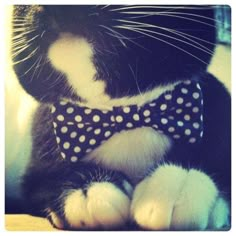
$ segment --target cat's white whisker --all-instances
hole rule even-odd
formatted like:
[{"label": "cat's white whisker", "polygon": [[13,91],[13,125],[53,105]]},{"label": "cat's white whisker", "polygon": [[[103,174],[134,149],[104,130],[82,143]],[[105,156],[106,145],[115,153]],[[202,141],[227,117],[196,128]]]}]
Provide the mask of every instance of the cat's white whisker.
[{"label": "cat's white whisker", "polygon": [[193,44],[188,42],[175,37],[172,37],[172,36],[161,33],[155,31],[144,29],[137,27],[134,28],[136,29],[140,29],[138,30],[144,31],[146,32],[155,34],[160,35],[165,37],[170,38],[174,40],[178,41],[191,46],[200,50],[210,55],[213,55],[213,52],[210,52],[207,50],[200,48],[197,46]]},{"label": "cat's white whisker", "polygon": [[28,34],[33,32],[37,30],[35,29],[31,30],[30,30],[20,34],[18,34],[12,37],[13,41],[15,41],[17,39],[24,37]]},{"label": "cat's white whisker", "polygon": [[[116,31],[115,30],[103,25],[100,26],[110,31],[116,35],[111,35],[117,38],[118,39],[124,39],[131,42],[132,43],[144,49],[150,51],[143,46],[139,44],[129,37],[127,37]],[[120,38],[121,37],[123,38]]]},{"label": "cat's white whisker", "polygon": [[[117,19],[117,21],[124,23],[129,23],[132,25],[125,25],[131,27],[135,26],[147,28],[155,28],[164,30],[169,31],[175,34],[179,34],[180,35],[184,38],[186,37],[181,35],[186,35],[191,38],[193,38],[206,43],[213,45],[215,45],[215,43],[207,41],[207,40],[202,39],[198,37],[193,36],[190,34],[184,33],[180,31],[169,28],[157,26],[158,25],[149,24],[136,21],[131,21],[127,20]],[[206,47],[199,43],[195,41],[195,43],[199,45],[213,53],[212,51],[211,51]],[[191,42],[191,39],[187,39],[190,40]]]},{"label": "cat's white whisker", "polygon": [[103,9],[104,9],[110,6],[111,5],[106,5],[102,7],[100,8]]},{"label": "cat's white whisker", "polygon": [[12,56],[13,58],[17,56],[24,51],[26,51],[24,50],[28,48],[32,45],[30,44],[26,44],[26,46],[25,46],[19,50],[18,50],[12,54]]},{"label": "cat's white whisker", "polygon": [[34,70],[32,76],[30,78],[30,82],[32,82],[36,73],[36,71],[37,71],[40,64],[40,60],[41,61],[43,56],[41,54],[39,57],[38,55],[36,66],[32,68],[34,68]]},{"label": "cat's white whisker", "polygon": [[[144,16],[152,15],[150,16],[157,15],[165,15],[166,13],[166,11],[159,12],[149,11],[142,11],[144,12],[138,11],[122,11],[124,12],[119,12],[123,14],[138,15],[146,15]],[[171,11],[167,11],[167,13],[170,13],[176,15],[184,15],[197,17],[202,18],[204,19],[213,21],[218,23],[223,24],[223,22],[210,17],[202,16],[204,15],[190,13],[180,12]]]},{"label": "cat's white whisker", "polygon": [[33,50],[29,55],[20,60],[14,62],[13,65],[15,65],[25,61],[29,59],[35,54],[38,49],[39,51],[39,46]]},{"label": "cat's white whisker", "polygon": [[20,77],[25,76],[28,72],[32,70],[37,63],[38,63],[39,57],[35,60],[35,61],[30,67],[28,70],[26,70],[24,74],[20,75]]},{"label": "cat's white whisker", "polygon": [[[164,6],[148,5],[142,5],[134,6],[130,5],[132,6],[126,5],[128,6],[112,9],[109,11],[119,11],[124,10],[145,8],[150,9],[173,9],[173,6]],[[206,10],[216,8],[220,6],[203,6],[205,7],[195,6],[190,7],[188,6],[180,6],[175,8],[184,9],[189,9],[204,10],[202,9]]]},{"label": "cat's white whisker", "polygon": [[[145,29],[142,28],[150,28],[150,26],[138,26],[128,25],[124,25],[122,26],[131,27],[137,29],[143,30],[147,32],[150,32],[156,34],[161,35],[165,37],[171,38],[175,40],[189,45],[198,49],[211,55],[213,55],[214,52],[210,50],[206,47],[200,43],[195,40],[192,39],[186,36],[184,36],[177,32],[166,29],[162,29],[165,30],[179,36],[188,40],[188,41],[183,40],[180,38],[178,38],[165,34],[154,31],[149,30]],[[157,27],[161,29],[163,28],[161,27]],[[119,26],[116,27],[120,28]],[[190,43],[191,41],[193,43]],[[190,42],[188,42],[189,40]]]},{"label": "cat's white whisker", "polygon": [[136,84],[138,91],[141,96],[143,96],[142,92],[141,91],[138,83],[137,72],[137,62],[136,64],[136,72],[134,72],[134,70],[130,64],[128,65],[130,69]]},{"label": "cat's white whisker", "polygon": [[169,45],[174,47],[184,52],[192,57],[193,57],[205,64],[209,64],[207,63],[195,55],[184,49],[178,46],[176,46],[176,45],[166,41],[166,40],[161,39],[152,35],[146,33],[139,29],[135,29],[130,27],[122,27],[125,29],[135,32],[145,35],[149,37],[157,40]]}]

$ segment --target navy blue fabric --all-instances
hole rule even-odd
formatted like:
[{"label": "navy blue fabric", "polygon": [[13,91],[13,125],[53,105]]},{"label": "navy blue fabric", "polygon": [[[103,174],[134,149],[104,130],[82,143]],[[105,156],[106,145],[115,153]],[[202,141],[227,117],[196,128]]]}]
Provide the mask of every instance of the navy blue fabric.
[{"label": "navy blue fabric", "polygon": [[51,112],[53,119],[53,124],[56,141],[60,148],[62,158],[75,162],[99,146],[103,142],[109,139],[113,134],[123,131],[143,127],[151,127],[157,131],[170,137],[177,142],[182,142],[194,144],[200,141],[203,135],[203,101],[201,89],[198,83],[189,81],[185,81],[175,86],[174,90],[163,93],[156,99],[140,107],[134,105],[123,107],[113,107],[112,111],[106,110],[91,109],[65,100],[59,101],[53,105]]}]

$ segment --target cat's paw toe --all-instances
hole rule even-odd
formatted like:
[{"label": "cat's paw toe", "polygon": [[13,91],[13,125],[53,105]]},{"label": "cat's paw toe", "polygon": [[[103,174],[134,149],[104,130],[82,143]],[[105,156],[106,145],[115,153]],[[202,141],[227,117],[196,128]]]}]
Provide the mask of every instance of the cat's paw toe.
[{"label": "cat's paw toe", "polygon": [[[99,228],[106,229],[110,229],[122,226],[127,222],[129,218],[130,202],[128,195],[123,191],[119,188],[113,184],[109,182],[95,182],[90,185],[86,191],[80,189],[71,191],[66,197],[64,204],[64,217],[67,224],[69,228],[74,229],[94,229]],[[61,228],[63,222],[59,221],[54,215],[54,220],[53,224],[57,227],[57,225]],[[130,191],[131,186],[126,182],[126,188],[129,187],[126,191]]]},{"label": "cat's paw toe", "polygon": [[225,200],[220,197],[216,186],[209,176],[197,170],[191,169],[189,171],[180,167],[172,165],[166,165],[159,168],[149,177],[143,180],[135,189],[131,206],[131,214],[134,220],[143,228],[157,230],[165,230],[169,229],[174,230],[203,230],[208,228],[217,229],[227,224],[227,221],[229,213],[229,208]]}]

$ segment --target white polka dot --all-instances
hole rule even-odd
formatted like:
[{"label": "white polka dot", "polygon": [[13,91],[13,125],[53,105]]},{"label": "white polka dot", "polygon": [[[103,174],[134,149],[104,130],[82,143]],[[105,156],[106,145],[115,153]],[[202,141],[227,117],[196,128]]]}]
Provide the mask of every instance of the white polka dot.
[{"label": "white polka dot", "polygon": [[188,121],[191,119],[190,115],[186,114],[185,116],[184,114],[184,118],[187,122]]},{"label": "white polka dot", "polygon": [[183,94],[187,94],[188,93],[188,89],[184,88],[182,88],[181,91]]},{"label": "white polka dot", "polygon": [[93,111],[92,110],[88,108],[84,110],[84,111],[85,114],[89,114]]},{"label": "white polka dot", "polygon": [[140,118],[138,114],[134,114],[133,117],[133,118],[135,121],[139,121]]},{"label": "white polka dot", "polygon": [[66,133],[68,130],[69,129],[65,126],[64,125],[61,129],[62,134],[63,133]]},{"label": "white polka dot", "polygon": [[194,122],[193,125],[194,128],[198,129],[200,126],[200,124],[196,122]]},{"label": "white polka dot", "polygon": [[151,121],[151,119],[150,118],[146,118],[144,121],[146,122],[144,123],[150,123]]},{"label": "white polka dot", "polygon": [[60,101],[60,105],[64,106],[65,105],[69,102],[65,101]]},{"label": "white polka dot", "polygon": [[100,116],[96,115],[93,116],[93,121],[95,122],[99,122],[100,120]]},{"label": "white polka dot", "polygon": [[56,137],[56,141],[59,145],[60,142],[60,138],[58,137]]},{"label": "white polka dot", "polygon": [[195,143],[196,142],[196,138],[193,137],[189,139],[190,144],[191,143]]},{"label": "white polka dot", "polygon": [[89,132],[94,129],[91,127],[89,127],[85,130],[88,132]]},{"label": "white polka dot", "polygon": [[124,113],[129,113],[130,112],[130,108],[128,107],[124,107],[123,109]]},{"label": "white polka dot", "polygon": [[106,131],[104,135],[105,137],[109,137],[111,134],[111,132],[110,131]]},{"label": "white polka dot", "polygon": [[68,114],[70,114],[74,112],[74,108],[72,107],[68,107],[70,108],[66,108],[68,109],[66,110]]},{"label": "white polka dot", "polygon": [[181,109],[177,109],[176,112],[178,114],[182,113],[184,111]]},{"label": "white polka dot", "polygon": [[189,85],[191,84],[191,81],[190,80],[186,80],[185,82],[184,80],[184,84]]},{"label": "white polka dot", "polygon": [[74,148],[74,152],[77,153],[79,153],[81,150],[81,148],[77,146]]},{"label": "white polka dot", "polygon": [[166,104],[162,104],[160,107],[160,110],[163,111],[167,109],[167,105]]},{"label": "white polka dot", "polygon": [[77,132],[73,131],[74,132],[71,132],[70,136],[71,138],[75,138],[77,136]]},{"label": "white polka dot", "polygon": [[56,107],[54,106],[52,106],[51,109],[51,113],[54,113],[56,111]]},{"label": "white polka dot", "polygon": [[203,105],[204,101],[203,103],[203,98],[201,101],[201,105]]},{"label": "white polka dot", "polygon": [[177,121],[177,125],[179,126],[183,126],[185,124],[181,121]]},{"label": "white polka dot", "polygon": [[56,128],[57,127],[57,123],[55,122],[53,122],[53,127]]},{"label": "white polka dot", "polygon": [[169,127],[168,130],[170,132],[174,132],[175,130],[175,128],[173,127]]},{"label": "white polka dot", "polygon": [[92,149],[90,148],[86,150],[86,153],[88,153],[92,151]]},{"label": "white polka dot", "polygon": [[83,128],[84,126],[84,124],[80,123],[76,126],[79,128]]},{"label": "white polka dot", "polygon": [[77,162],[78,160],[79,159],[75,156],[72,156],[71,158],[71,162]]},{"label": "white polka dot", "polygon": [[131,128],[133,127],[133,124],[129,122],[126,124],[126,127]]},{"label": "white polka dot", "polygon": [[115,122],[115,120],[114,116],[110,116],[112,117],[110,118],[112,122]]},{"label": "white polka dot", "polygon": [[200,136],[201,137],[203,137],[203,131],[201,131]]},{"label": "white polka dot", "polygon": [[155,104],[157,103],[153,102],[148,105],[151,107],[153,107],[157,105]]},{"label": "white polka dot", "polygon": [[198,113],[199,112],[199,108],[197,107],[195,107],[191,110],[195,113]]},{"label": "white polka dot", "polygon": [[57,118],[57,120],[62,121],[64,121],[64,116],[62,115],[58,115]]},{"label": "white polka dot", "polygon": [[166,94],[165,97],[166,100],[168,100],[172,99],[172,95],[170,94]]},{"label": "white polka dot", "polygon": [[200,95],[198,94],[200,93],[194,92],[192,96],[193,96],[194,99],[198,99]]},{"label": "white polka dot", "polygon": [[149,110],[145,110],[143,113],[144,116],[147,117],[150,115],[150,111]]},{"label": "white polka dot", "polygon": [[103,115],[104,114],[107,114],[108,112],[108,110],[102,110]]},{"label": "white polka dot", "polygon": [[119,116],[116,117],[116,121],[119,123],[121,123],[123,121],[123,117],[119,115]]},{"label": "white polka dot", "polygon": [[158,125],[155,124],[151,126],[154,127],[152,128],[158,129]]},{"label": "white polka dot", "polygon": [[86,138],[85,135],[81,135],[83,136],[80,136],[79,140],[80,142],[84,142]]},{"label": "white polka dot", "polygon": [[91,139],[89,142],[90,145],[92,145],[96,144],[96,140],[95,139]]},{"label": "white polka dot", "polygon": [[65,149],[69,149],[70,145],[70,143],[69,142],[65,142],[63,145],[64,150]]},{"label": "white polka dot", "polygon": [[82,121],[82,117],[80,115],[76,115],[75,118],[75,119],[77,122],[81,122]]},{"label": "white polka dot", "polygon": [[184,105],[187,107],[191,107],[193,105],[191,104],[193,103],[189,102]]},{"label": "white polka dot", "polygon": [[101,129],[98,128],[94,130],[94,133],[97,135],[101,133]]},{"label": "white polka dot", "polygon": [[191,134],[191,130],[190,129],[186,129],[185,131],[185,135],[190,135]]},{"label": "white polka dot", "polygon": [[180,98],[177,98],[177,102],[178,104],[182,104],[184,101],[182,97],[178,97]]},{"label": "white polka dot", "polygon": [[174,120],[174,117],[172,116],[168,116],[168,119],[173,120]]},{"label": "white polka dot", "polygon": [[109,123],[103,123],[102,126],[104,127],[108,127],[109,125]]},{"label": "white polka dot", "polygon": [[168,119],[164,118],[162,118],[161,121],[162,124],[167,124],[168,123]]},{"label": "white polka dot", "polygon": [[66,157],[65,153],[61,152],[61,155],[64,160]]},{"label": "white polka dot", "polygon": [[176,134],[174,135],[173,136],[174,139],[179,139],[180,137],[180,135]]},{"label": "white polka dot", "polygon": [[198,82],[196,85],[196,86],[198,89],[202,89],[201,88]]},{"label": "white polka dot", "polygon": [[203,121],[203,115],[200,116],[201,121]]}]

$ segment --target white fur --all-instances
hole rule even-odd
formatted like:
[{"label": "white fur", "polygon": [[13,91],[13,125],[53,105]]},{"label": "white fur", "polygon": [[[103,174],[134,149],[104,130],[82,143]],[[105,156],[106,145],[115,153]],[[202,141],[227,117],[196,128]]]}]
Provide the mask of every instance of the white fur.
[{"label": "white fur", "polygon": [[[208,227],[208,222],[211,223],[209,226],[214,229],[227,224],[228,205],[224,202],[218,202],[218,191],[216,186],[210,178],[210,177],[202,172],[192,169],[188,171],[180,167],[172,165],[165,165],[160,167],[149,177],[143,180],[135,189],[131,206],[131,212],[132,216],[139,225],[146,229],[161,230],[165,229],[190,230],[203,230]],[[215,205],[215,208],[212,212],[212,210]],[[221,209],[220,215],[218,215]]]},{"label": "white fur", "polygon": [[62,221],[55,212],[51,211],[50,210],[49,215],[51,218],[51,220],[55,226],[59,229],[63,229],[64,227],[64,225]]},{"label": "white fur", "polygon": [[111,169],[118,170],[124,172],[134,182],[136,182],[145,175],[148,169],[153,167],[155,162],[161,161],[166,153],[171,147],[171,141],[167,136],[160,134],[151,128],[147,127],[148,128],[140,128],[128,131],[121,132],[114,135],[108,140],[99,147],[92,152],[88,157],[84,158],[85,161],[92,161],[100,164]]},{"label": "white fur", "polygon": [[[95,80],[96,72],[92,61],[93,53],[93,49],[92,45],[82,38],[77,37],[67,33],[65,33],[60,36],[58,40],[52,44],[48,52],[48,56],[53,66],[58,70],[66,74],[69,83],[84,100],[80,105],[91,108],[106,109],[110,110],[115,106],[121,106],[136,105],[141,106],[149,102],[158,97],[166,91],[170,91],[174,89],[175,84],[171,84],[164,86],[160,86],[148,92],[134,96],[114,99],[110,98],[105,92],[106,85],[105,82]],[[150,128],[141,128],[119,133],[113,136],[106,142],[90,154],[88,158],[86,156],[85,161],[93,161],[101,164],[109,168],[117,170],[121,170],[129,176],[134,181],[136,181],[145,174],[148,168],[152,167],[155,162],[161,160],[171,147],[171,141],[167,136],[160,134]]]},{"label": "white fur", "polygon": [[87,192],[87,196],[85,196],[81,190],[75,190],[69,194],[65,201],[65,205],[64,210],[66,219],[72,228],[80,229],[81,228],[88,228],[101,227],[106,229],[115,227],[120,226],[126,223],[129,217],[130,199],[118,188],[114,185],[105,181],[100,183],[93,183],[89,188]]},{"label": "white fur", "polygon": [[92,99],[99,99],[100,95],[104,97],[105,84],[103,81],[95,80],[96,70],[94,65],[92,61],[93,57],[93,50],[92,45],[88,43],[85,39],[78,37],[73,36],[73,35],[68,33],[64,33],[51,45],[48,51],[48,57],[50,61],[54,68],[63,73],[67,76],[69,83],[72,87],[80,96],[88,101]]},{"label": "white fur", "polygon": [[229,204],[221,197],[219,197],[216,201],[210,216],[208,224],[208,228],[215,229],[220,229],[224,226],[229,226],[229,217],[230,213]]},{"label": "white fur", "polygon": [[106,109],[110,110],[115,106],[126,106],[134,104],[140,106],[158,97],[163,93],[168,90],[173,90],[174,86],[177,82],[176,83],[158,87],[148,92],[134,96],[129,97],[127,96],[122,98],[112,99],[105,93],[106,86],[105,81],[99,80],[95,80],[97,73],[95,66],[93,63],[93,56],[94,50],[92,44],[87,41],[83,38],[73,35],[69,33],[62,33],[58,39],[51,45],[48,51],[48,57],[53,67],[57,70],[66,75],[68,82],[75,91],[84,101],[83,105],[92,108]]}]

